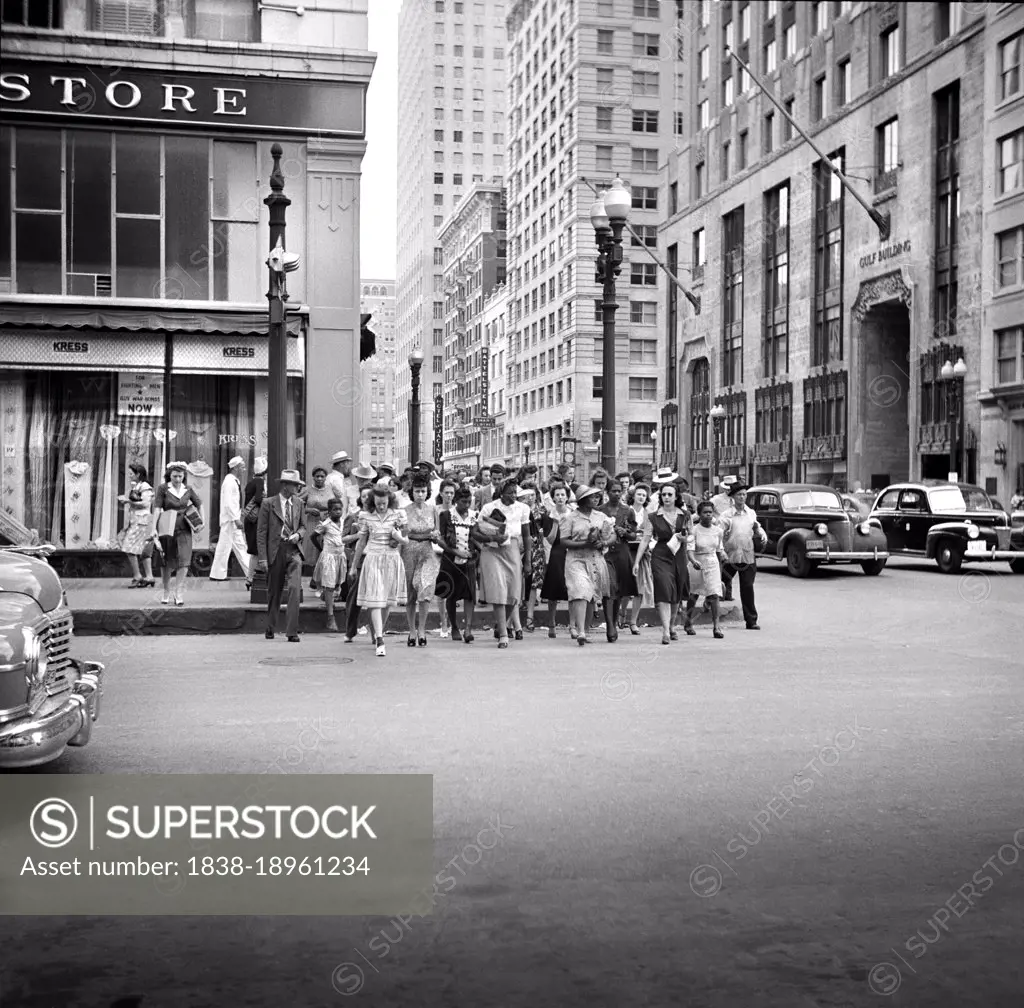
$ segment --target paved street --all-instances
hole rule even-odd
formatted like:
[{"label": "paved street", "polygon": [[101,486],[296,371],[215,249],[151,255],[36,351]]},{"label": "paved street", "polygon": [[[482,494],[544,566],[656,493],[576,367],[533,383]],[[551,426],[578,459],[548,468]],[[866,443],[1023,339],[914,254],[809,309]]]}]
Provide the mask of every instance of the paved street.
[{"label": "paved street", "polygon": [[[1019,1006],[1024,979],[1019,953],[1024,914],[1024,831],[1020,784],[1024,765],[1024,579],[1000,566],[944,577],[931,564],[895,562],[878,579],[840,568],[798,583],[774,568],[757,576],[761,633],[731,624],[723,642],[702,634],[662,648],[653,631],[585,649],[538,634],[502,653],[482,636],[471,646],[433,640],[425,653],[390,637],[388,658],[375,659],[365,637],[351,647],[322,634],[295,645],[242,636],[82,639],[80,652],[108,661],[106,706],[92,743],[49,769],[66,773],[433,773],[437,867],[460,857],[466,871],[429,917],[404,924],[384,918],[32,918],[0,920],[0,1006],[96,1008],[136,994],[143,1008],[306,1006],[652,1006],[797,1008],[884,1005],[923,1008]],[[505,837],[473,867],[465,857],[481,830],[500,819]],[[295,666],[260,665],[266,659],[299,659]]]}]

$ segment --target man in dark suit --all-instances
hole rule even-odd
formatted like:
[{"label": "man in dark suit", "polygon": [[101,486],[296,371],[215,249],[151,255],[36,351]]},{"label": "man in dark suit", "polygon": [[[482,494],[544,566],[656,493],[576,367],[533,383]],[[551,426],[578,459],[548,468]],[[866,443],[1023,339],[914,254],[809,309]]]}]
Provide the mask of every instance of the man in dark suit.
[{"label": "man in dark suit", "polygon": [[260,508],[257,530],[257,543],[259,562],[268,573],[268,619],[265,634],[266,639],[274,639],[283,591],[287,591],[286,635],[289,642],[299,642],[298,628],[300,605],[302,558],[300,546],[304,533],[304,506],[295,496],[304,484],[297,471],[285,469],[281,473],[278,493],[265,498]]}]

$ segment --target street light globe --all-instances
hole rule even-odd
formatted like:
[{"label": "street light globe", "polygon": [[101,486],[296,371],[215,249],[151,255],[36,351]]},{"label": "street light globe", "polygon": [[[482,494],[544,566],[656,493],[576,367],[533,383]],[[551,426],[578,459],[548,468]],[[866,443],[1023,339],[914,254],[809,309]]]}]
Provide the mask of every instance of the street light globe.
[{"label": "street light globe", "polygon": [[710,417],[714,420],[720,420],[726,416],[726,409],[720,404],[716,404],[710,411]]},{"label": "street light globe", "polygon": [[417,346],[408,354],[408,362],[411,368],[422,364],[425,356],[421,348]]},{"label": "street light globe", "polygon": [[953,373],[956,378],[963,378],[966,374],[968,369],[962,356],[961,356],[953,368]]},{"label": "street light globe", "polygon": [[607,192],[606,190],[602,190],[598,195],[598,197],[592,205],[590,211],[590,220],[595,231],[605,230],[610,228],[609,218],[606,210],[604,198]]},{"label": "street light globe", "polygon": [[942,380],[947,381],[951,380],[954,376],[954,366],[951,361],[947,359],[941,369],[940,373]]},{"label": "street light globe", "polygon": [[524,442],[522,446],[524,452],[529,453],[531,449],[531,446],[529,442]]},{"label": "street light globe", "polygon": [[652,442],[656,442],[658,439],[658,435],[656,430],[652,430],[650,434],[650,438]]},{"label": "street light globe", "polygon": [[603,199],[605,211],[609,219],[616,221],[627,221],[631,205],[631,194],[625,187],[621,179],[616,177],[612,184],[611,189],[606,192]]}]

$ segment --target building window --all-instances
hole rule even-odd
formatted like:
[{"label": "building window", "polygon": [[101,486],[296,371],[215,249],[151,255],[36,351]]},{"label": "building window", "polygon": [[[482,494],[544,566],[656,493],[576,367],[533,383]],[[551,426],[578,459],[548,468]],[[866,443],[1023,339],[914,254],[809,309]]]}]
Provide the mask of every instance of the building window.
[{"label": "building window", "polygon": [[783,137],[783,142],[787,142],[792,139],[794,132],[792,121],[794,115],[795,105],[795,98],[791,97],[783,102],[783,107],[786,114],[783,119],[782,127]]},{"label": "building window", "polygon": [[632,114],[632,128],[633,132],[658,133],[658,112],[647,110],[634,110]]},{"label": "building window", "polygon": [[737,171],[742,171],[747,167],[748,149],[748,131],[743,130],[738,134],[737,157],[737,163],[736,165]]},{"label": "building window", "polygon": [[634,285],[657,286],[657,265],[653,263],[630,263],[630,284]]},{"label": "building window", "polygon": [[890,77],[899,71],[901,66],[900,39],[900,25],[895,25],[881,33],[880,40],[880,48],[882,79]]},{"label": "building window", "polygon": [[[765,377],[777,376],[788,372],[788,321],[789,299],[788,268],[788,239],[789,185],[786,183],[765,193],[764,214],[763,266],[765,281],[762,344],[762,364]],[[760,440],[779,440],[773,437]]]},{"label": "building window", "polygon": [[603,398],[603,375],[594,375],[592,378],[592,398],[597,399]]},{"label": "building window", "polygon": [[744,208],[741,206],[723,217],[723,291],[722,320],[723,330],[721,384],[728,386],[743,383],[742,356],[743,324],[743,270]]},{"label": "building window", "polygon": [[813,15],[812,19],[814,34],[818,34],[826,30],[828,23],[828,6],[827,2],[816,2],[812,4],[813,11]]},{"label": "building window", "polygon": [[639,148],[633,148],[631,152],[631,169],[635,172],[657,172],[658,168],[658,148],[647,149]]},{"label": "building window", "polygon": [[935,266],[934,287],[934,310],[935,330],[940,338],[953,337],[957,331],[958,271],[959,163],[959,86],[955,84],[936,94],[936,137],[935,224],[934,259]]},{"label": "building window", "polygon": [[[844,233],[843,218],[844,199],[842,186],[827,164],[818,161],[814,167],[815,216],[814,221],[814,291],[812,327],[811,367],[843,360],[842,295],[842,278]],[[830,160],[841,171],[843,167],[843,154],[833,154]]]},{"label": "building window", "polygon": [[597,29],[597,52],[600,54],[612,54],[614,50],[614,31],[603,29]]},{"label": "building window", "polygon": [[847,376],[845,372],[839,373],[834,372],[804,379],[804,437],[844,437],[846,433],[846,394]]},{"label": "building window", "polygon": [[684,115],[682,111],[674,111],[674,135],[682,135],[684,132]]},{"label": "building window", "polygon": [[773,73],[777,67],[777,49],[775,40],[771,40],[764,45],[764,72],[767,74]]},{"label": "building window", "polygon": [[636,247],[640,246],[657,247],[657,225],[648,225],[641,224],[633,226],[631,237],[631,246]]},{"label": "building window", "polygon": [[792,424],[792,386],[788,383],[755,389],[755,444],[786,442],[791,438]]},{"label": "building window", "polygon": [[774,112],[768,112],[764,117],[763,121],[762,144],[763,153],[768,154],[772,152],[774,148]]},{"label": "building window", "polygon": [[812,90],[812,115],[815,122],[826,117],[828,113],[827,106],[827,91],[826,89],[827,79],[825,75],[821,75],[813,81]]},{"label": "building window", "polygon": [[[5,156],[13,156],[16,179],[14,221],[5,221],[4,233],[11,224],[17,250],[13,267],[14,293],[253,302],[259,300],[261,281],[253,265],[258,258],[257,143],[244,141],[210,141],[203,137],[159,136],[138,132],[97,132],[71,129],[19,128],[13,132],[15,143],[2,145]],[[0,164],[0,173],[10,178],[11,163]],[[194,179],[205,180],[197,189]]]},{"label": "building window", "polygon": [[707,451],[709,443],[709,414],[711,406],[710,385],[710,367],[706,358],[700,358],[695,363],[691,373],[690,404],[690,452]]},{"label": "building window", "polygon": [[995,346],[995,383],[999,385],[1024,383],[1024,328],[1020,326],[994,332]]},{"label": "building window", "polygon": [[750,4],[747,3],[741,7],[740,14],[740,43],[749,41],[750,35]]},{"label": "building window", "polygon": [[2,23],[28,27],[36,27],[48,29],[61,29],[61,0],[5,0],[2,10]]},{"label": "building window", "polygon": [[734,78],[730,76],[723,80],[722,85],[722,104],[723,108],[728,108],[734,103]]},{"label": "building window", "polygon": [[112,33],[136,35],[163,35],[163,20],[161,16],[163,4],[156,0],[95,0],[91,5],[92,12],[91,23],[92,30]]},{"label": "building window", "polygon": [[613,111],[612,107],[604,107],[600,106],[596,108],[596,130],[602,132],[612,132],[613,126]]},{"label": "building window", "polygon": [[633,46],[632,53],[634,57],[647,57],[651,56],[655,57],[659,56],[660,48],[660,38],[658,34],[640,33],[633,33]]},{"label": "building window", "polygon": [[657,401],[657,379],[653,377],[636,377],[630,376],[628,386],[628,399],[634,401],[648,401],[652,402]]},{"label": "building window", "polygon": [[647,447],[649,448],[652,443],[651,435],[654,433],[656,425],[650,422],[629,422],[627,430],[627,443],[634,446],[638,445]]},{"label": "building window", "polygon": [[729,178],[730,156],[730,143],[727,141],[721,145],[720,164],[720,181],[724,182]]},{"label": "building window", "polygon": [[596,82],[599,94],[603,94],[608,95],[612,94],[614,86],[614,70],[610,68],[596,68]]},{"label": "building window", "polygon": [[1002,138],[998,142],[998,193],[1001,195],[1021,189],[1024,184],[1024,130],[1020,130],[1010,135]]},{"label": "building window", "polygon": [[960,31],[964,22],[964,4],[960,2],[940,2],[938,6],[939,10],[939,41],[945,40]]},{"label": "building window", "polygon": [[258,41],[256,11],[252,0],[193,0],[187,5],[188,15],[187,23],[190,38],[218,41]]},{"label": "building window", "polygon": [[701,199],[705,194],[706,181],[705,176],[705,164],[702,162],[695,166],[694,179],[694,199]]},{"label": "building window", "polygon": [[709,103],[706,99],[698,102],[698,129],[702,130],[708,128],[710,123],[710,114]]},{"label": "building window", "polygon": [[692,241],[692,274],[695,281],[703,278],[703,275],[706,258],[705,228],[700,228],[693,232]]},{"label": "building window", "polygon": [[783,38],[783,59],[790,59],[795,55],[797,46],[796,45],[797,36],[795,23],[788,26],[785,30]]},{"label": "building window", "polygon": [[444,177],[443,173],[434,173],[433,179],[434,185],[444,185]]},{"label": "building window", "polygon": [[1024,228],[1019,227],[996,234],[996,282],[999,289],[1020,286],[1024,281],[1022,257],[1024,257]]},{"label": "building window", "polygon": [[629,365],[655,365],[657,361],[657,341],[652,339],[629,339]]},{"label": "building window", "polygon": [[634,324],[651,325],[657,325],[656,303],[652,302],[630,301],[630,323]]},{"label": "building window", "polygon": [[633,14],[634,18],[642,18],[659,19],[659,0],[633,0]]},{"label": "building window", "polygon": [[1021,53],[1024,42],[1024,33],[1019,33],[999,45],[998,51],[999,93],[999,100],[1002,101],[1021,93]]},{"label": "building window", "polygon": [[703,82],[707,80],[709,76],[710,58],[709,47],[705,46],[699,51],[698,58],[698,67],[699,81]]},{"label": "building window", "polygon": [[601,145],[597,145],[595,149],[596,153],[595,167],[598,172],[613,172],[613,147]]},{"label": "building window", "polygon": [[852,98],[852,65],[850,59],[845,59],[838,64],[836,101],[839,107],[844,106],[850,102]]},{"label": "building window", "polygon": [[678,182],[670,182],[668,191],[669,195],[669,215],[672,216],[678,213]]},{"label": "building window", "polygon": [[893,187],[896,183],[896,173],[899,166],[899,120],[895,117],[876,129],[876,168],[875,191],[879,192]]},{"label": "building window", "polygon": [[651,71],[633,71],[632,78],[632,93],[635,95],[657,95],[659,90],[659,73]]}]

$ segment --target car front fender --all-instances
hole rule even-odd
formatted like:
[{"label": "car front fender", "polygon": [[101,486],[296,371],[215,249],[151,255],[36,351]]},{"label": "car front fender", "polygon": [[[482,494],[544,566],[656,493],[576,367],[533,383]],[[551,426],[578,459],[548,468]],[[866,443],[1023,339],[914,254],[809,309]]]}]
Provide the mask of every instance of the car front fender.
[{"label": "car front fender", "polygon": [[[926,542],[926,557],[934,559],[936,555],[938,542],[944,538],[952,538],[960,540],[966,544],[970,538],[967,531],[970,523],[962,521],[945,522],[934,525],[928,530]],[[980,526],[976,526],[982,534],[983,530]]]},{"label": "car front fender", "polygon": [[784,559],[786,548],[791,544],[795,542],[802,544],[816,535],[812,530],[804,528],[795,528],[786,532],[781,536],[777,545],[777,558]]},{"label": "car front fender", "polygon": [[28,652],[33,633],[46,619],[37,601],[31,596],[17,592],[3,592],[0,596],[0,717],[23,708],[28,701],[30,685],[26,676],[26,664],[29,657]]}]

